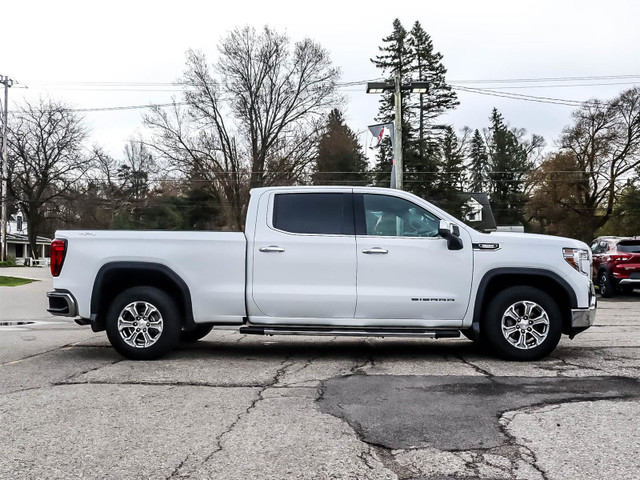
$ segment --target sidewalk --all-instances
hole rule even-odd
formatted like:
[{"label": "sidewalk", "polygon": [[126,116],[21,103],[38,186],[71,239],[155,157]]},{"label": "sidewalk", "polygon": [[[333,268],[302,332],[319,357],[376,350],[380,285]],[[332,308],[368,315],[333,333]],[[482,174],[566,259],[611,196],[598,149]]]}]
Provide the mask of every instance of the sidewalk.
[{"label": "sidewalk", "polygon": [[39,280],[51,280],[52,278],[49,267],[8,267],[4,268],[0,268],[0,276],[6,276],[24,278],[34,279]]},{"label": "sidewalk", "polygon": [[53,289],[53,280],[49,268],[33,267],[9,267],[0,269],[0,276],[7,276],[39,280],[29,284],[13,287],[0,287],[0,321],[41,320],[50,320],[54,318],[46,311],[48,304],[46,292]]}]

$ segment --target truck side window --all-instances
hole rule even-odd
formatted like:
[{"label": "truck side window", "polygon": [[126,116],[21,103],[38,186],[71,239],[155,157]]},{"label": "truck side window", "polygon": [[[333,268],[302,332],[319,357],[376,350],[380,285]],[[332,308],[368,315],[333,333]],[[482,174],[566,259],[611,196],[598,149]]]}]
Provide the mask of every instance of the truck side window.
[{"label": "truck side window", "polygon": [[406,200],[394,196],[363,194],[364,211],[367,235],[410,237],[434,237],[438,235],[439,218],[422,208]]},{"label": "truck side window", "polygon": [[349,235],[354,235],[353,204],[351,194],[335,193],[292,193],[290,194],[278,194],[274,195],[273,224],[274,228],[291,233]]}]

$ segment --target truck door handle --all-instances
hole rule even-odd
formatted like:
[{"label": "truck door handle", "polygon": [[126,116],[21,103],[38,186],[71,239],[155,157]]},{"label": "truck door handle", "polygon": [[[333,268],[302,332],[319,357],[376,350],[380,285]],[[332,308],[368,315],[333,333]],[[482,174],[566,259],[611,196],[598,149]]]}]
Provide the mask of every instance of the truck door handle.
[{"label": "truck door handle", "polygon": [[374,248],[362,250],[362,253],[367,254],[387,254],[388,252],[388,250],[378,247],[372,247]]},{"label": "truck door handle", "polygon": [[271,245],[273,246],[263,247],[259,248],[259,251],[262,252],[275,252],[280,253],[285,252],[285,249],[277,246],[275,246]]}]

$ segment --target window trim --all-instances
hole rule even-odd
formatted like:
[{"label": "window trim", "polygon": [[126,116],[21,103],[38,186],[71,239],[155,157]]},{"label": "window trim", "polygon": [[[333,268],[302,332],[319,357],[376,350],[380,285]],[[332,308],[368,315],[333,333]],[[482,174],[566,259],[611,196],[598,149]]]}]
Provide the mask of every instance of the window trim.
[{"label": "window trim", "polygon": [[[287,191],[275,192],[269,197],[267,216],[267,227],[272,230],[283,234],[297,236],[304,236],[343,237],[355,237],[355,208],[353,199],[354,195],[351,191],[337,190],[339,191]],[[342,222],[348,224],[350,220],[353,233],[314,233],[292,232],[275,227],[274,219],[276,210],[276,196],[281,195],[320,195],[327,194],[341,195],[343,199],[343,215]],[[346,196],[351,196],[350,202],[349,200]]]}]

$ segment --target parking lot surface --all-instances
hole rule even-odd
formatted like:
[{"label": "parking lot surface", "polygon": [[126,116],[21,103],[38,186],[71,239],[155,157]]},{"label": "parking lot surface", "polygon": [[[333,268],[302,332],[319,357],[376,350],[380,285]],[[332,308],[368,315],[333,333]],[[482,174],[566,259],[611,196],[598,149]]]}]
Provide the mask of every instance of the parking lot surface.
[{"label": "parking lot surface", "polygon": [[230,330],[216,330],[195,344],[184,345],[162,360],[150,362],[127,361],[110,347],[103,331],[97,334],[66,319],[47,316],[44,293],[53,286],[46,270],[33,268],[0,269],[0,274],[40,279],[21,287],[0,287],[0,365],[0,479],[49,478],[384,479],[627,479],[640,477],[640,437],[637,426],[640,413],[640,292],[600,301],[596,325],[573,340],[564,337],[553,355],[539,362],[525,363],[499,361],[479,351],[466,339],[430,340],[244,336]]}]

